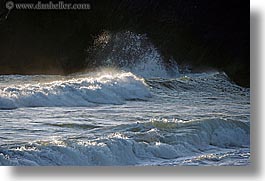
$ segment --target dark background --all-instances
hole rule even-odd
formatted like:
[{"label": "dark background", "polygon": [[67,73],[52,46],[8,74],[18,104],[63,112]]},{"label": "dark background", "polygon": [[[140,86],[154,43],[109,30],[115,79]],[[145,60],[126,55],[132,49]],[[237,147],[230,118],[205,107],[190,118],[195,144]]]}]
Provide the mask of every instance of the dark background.
[{"label": "dark background", "polygon": [[[0,74],[67,74],[80,71],[86,68],[93,68],[85,60],[88,56],[85,50],[92,46],[93,38],[99,34],[104,30],[115,31],[131,30],[137,33],[145,33],[159,50],[166,61],[173,57],[180,65],[191,65],[193,71],[203,71],[212,68],[226,72],[230,78],[238,84],[249,88],[250,81],[250,1],[238,0],[227,1],[221,0],[99,0],[79,0],[73,1],[79,3],[91,3],[91,10],[63,10],[59,11],[53,10],[17,10],[13,9],[5,19],[7,12],[5,5],[6,0],[0,0]],[[29,0],[14,0],[14,2],[37,2]],[[64,2],[73,2],[65,0]],[[43,3],[48,1],[42,0]]]}]

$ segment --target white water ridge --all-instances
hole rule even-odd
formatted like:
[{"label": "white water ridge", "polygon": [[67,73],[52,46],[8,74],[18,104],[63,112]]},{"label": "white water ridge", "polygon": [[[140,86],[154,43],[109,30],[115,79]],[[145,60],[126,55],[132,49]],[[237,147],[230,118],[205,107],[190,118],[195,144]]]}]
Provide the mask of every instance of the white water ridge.
[{"label": "white water ridge", "polygon": [[[222,150],[217,153],[220,154],[225,153],[227,158],[233,155],[232,147],[240,147],[236,150],[241,154],[243,160],[248,156],[247,149],[249,142],[249,125],[241,122],[220,120],[202,120],[185,122],[181,121],[153,120],[147,122],[134,124],[122,125],[114,128],[124,133],[117,133],[95,139],[91,138],[89,140],[73,138],[66,140],[55,139],[48,141],[40,141],[31,143],[24,146],[18,146],[12,147],[7,151],[0,149],[0,164],[5,165],[31,165],[31,166],[56,164],[57,165],[128,165],[145,164],[149,161],[153,162],[162,163],[168,160],[172,160],[175,164],[188,162],[188,156],[195,155],[199,155],[204,152],[208,152],[213,149]],[[207,159],[213,161],[219,158],[213,155]],[[203,160],[203,157],[198,159]],[[22,151],[24,154],[20,154]]]},{"label": "white water ridge", "polygon": [[49,82],[41,82],[33,84],[10,85],[0,88],[0,108],[34,107],[69,106],[90,106],[94,104],[123,104],[127,100],[145,100],[151,96],[143,80],[130,73],[122,72],[105,72],[95,77],[91,77],[79,78],[79,77]]}]

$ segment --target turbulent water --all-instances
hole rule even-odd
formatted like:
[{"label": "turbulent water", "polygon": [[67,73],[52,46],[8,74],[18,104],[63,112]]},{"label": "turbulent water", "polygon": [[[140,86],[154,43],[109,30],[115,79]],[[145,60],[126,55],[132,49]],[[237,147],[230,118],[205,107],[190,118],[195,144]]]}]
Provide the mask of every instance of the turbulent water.
[{"label": "turbulent water", "polygon": [[[142,61],[135,62],[131,65],[123,62],[117,66],[109,65],[110,60],[117,60],[116,54],[108,54],[109,57],[103,57],[108,63],[108,68],[104,68],[91,72],[68,76],[40,75],[23,76],[19,75],[0,75],[0,165],[140,165],[250,165],[250,94],[249,89],[240,87],[229,80],[224,72],[187,73],[180,73],[177,66],[166,67],[161,63],[162,59],[152,45],[148,45],[148,50],[136,57]],[[123,48],[125,52],[138,52],[145,48],[141,46],[142,37],[138,35],[130,39],[135,49]],[[117,35],[113,41],[116,46]]]}]

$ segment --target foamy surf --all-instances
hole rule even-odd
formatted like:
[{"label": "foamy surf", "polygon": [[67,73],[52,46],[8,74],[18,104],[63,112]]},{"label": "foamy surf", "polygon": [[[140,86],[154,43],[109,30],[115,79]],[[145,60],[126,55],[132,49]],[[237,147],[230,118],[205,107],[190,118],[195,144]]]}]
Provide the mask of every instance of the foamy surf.
[{"label": "foamy surf", "polygon": [[[213,162],[218,159],[218,155],[224,157],[233,156],[231,151],[234,147],[238,147],[237,151],[244,157],[243,153],[247,156],[247,149],[250,143],[249,125],[238,121],[217,119],[206,119],[190,121],[185,121],[175,120],[169,121],[165,119],[157,120],[152,120],[140,123],[127,124],[115,126],[108,129],[114,129],[118,132],[108,134],[95,139],[83,136],[83,138],[72,137],[68,139],[55,138],[51,140],[45,140],[34,142],[27,144],[14,146],[7,150],[0,149],[0,165],[28,165],[32,166],[59,165],[145,165],[152,163],[168,164],[167,160],[171,160],[171,164],[179,164],[188,165],[191,158],[195,161],[207,159]],[[213,150],[221,150],[216,154],[210,154]],[[203,155],[204,152],[210,155]],[[98,131],[105,132],[100,129]]]},{"label": "foamy surf", "polygon": [[[57,81],[41,77],[27,78],[31,84],[18,84],[18,80],[26,77],[20,76],[10,82],[1,84],[1,98],[0,104],[2,108],[0,116],[1,122],[5,129],[1,129],[0,165],[29,165],[33,166],[54,165],[199,165],[248,165],[250,161],[250,117],[249,90],[236,85],[228,79],[226,75],[218,72],[187,75],[169,79],[161,78],[143,79],[129,72],[104,70],[96,73],[83,74],[57,78]],[[10,110],[3,109],[19,107],[19,109]]]},{"label": "foamy surf", "polygon": [[78,76],[70,78],[66,80],[61,80],[49,82],[43,82],[28,84],[9,85],[0,88],[0,108],[5,109],[9,109],[21,107],[41,107],[64,106],[91,106],[95,104],[122,104],[129,100],[145,100],[151,97],[151,95],[143,79],[141,79],[129,72],[101,72],[94,76],[86,77],[82,76],[81,78]]}]

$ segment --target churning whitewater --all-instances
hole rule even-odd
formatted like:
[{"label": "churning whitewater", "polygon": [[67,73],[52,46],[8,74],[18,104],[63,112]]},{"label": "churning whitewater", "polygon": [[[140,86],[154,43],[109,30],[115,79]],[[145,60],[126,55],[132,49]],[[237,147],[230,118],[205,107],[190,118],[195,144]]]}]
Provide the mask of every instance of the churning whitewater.
[{"label": "churning whitewater", "polygon": [[33,166],[56,165],[246,165],[250,164],[250,92],[248,88],[241,87],[230,81],[229,77],[223,72],[214,72],[194,73],[178,68],[176,64],[165,65],[159,53],[145,36],[127,32],[113,34],[105,32],[95,40],[95,49],[90,51],[97,51],[94,58],[101,68],[95,70],[69,76],[47,75],[0,75],[0,165],[29,165]]},{"label": "churning whitewater", "polygon": [[5,108],[32,107],[40,107],[65,106],[69,107],[82,106],[92,106],[95,104],[121,104],[128,100],[144,100],[151,96],[143,80],[130,73],[113,73],[111,72],[97,77],[81,78],[77,77],[66,80],[60,80],[49,82],[43,82],[19,85],[14,85],[0,89],[1,101],[0,108],[4,109]]}]

